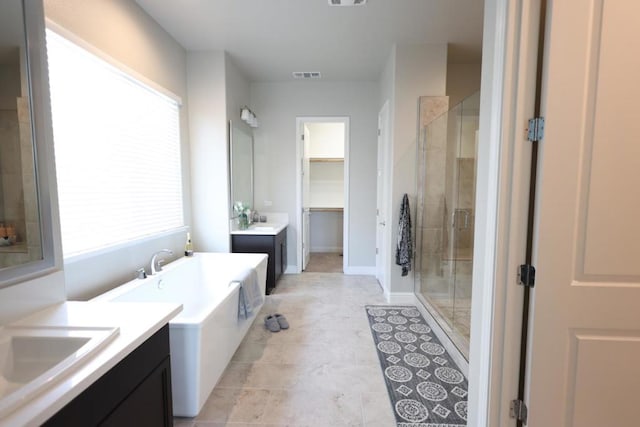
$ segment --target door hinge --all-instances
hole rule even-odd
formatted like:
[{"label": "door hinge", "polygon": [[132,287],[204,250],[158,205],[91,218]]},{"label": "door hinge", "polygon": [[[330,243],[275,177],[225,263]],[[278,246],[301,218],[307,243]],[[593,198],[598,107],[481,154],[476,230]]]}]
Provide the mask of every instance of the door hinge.
[{"label": "door hinge", "polygon": [[529,287],[533,288],[535,284],[535,267],[531,265],[527,264],[523,264],[519,266],[518,275],[518,280],[519,284]]},{"label": "door hinge", "polygon": [[302,141],[304,141],[305,138],[303,133],[301,136]]},{"label": "door hinge", "polygon": [[523,424],[527,424],[527,416],[528,410],[526,404],[521,400],[512,400],[510,404],[510,417],[523,422]]},{"label": "door hinge", "polygon": [[527,140],[531,142],[536,142],[542,140],[544,136],[544,132],[545,120],[543,117],[538,117],[529,119],[528,125],[527,136]]},{"label": "door hinge", "polygon": [[378,136],[382,135],[381,134],[381,130],[379,128],[378,130]]},{"label": "door hinge", "polygon": [[378,247],[377,249],[376,247],[376,255],[378,255],[379,251]]}]

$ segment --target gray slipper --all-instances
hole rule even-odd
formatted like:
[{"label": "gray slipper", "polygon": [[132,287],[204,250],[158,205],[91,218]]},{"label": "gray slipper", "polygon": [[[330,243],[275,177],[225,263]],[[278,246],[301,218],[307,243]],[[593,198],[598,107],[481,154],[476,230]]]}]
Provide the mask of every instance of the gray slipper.
[{"label": "gray slipper", "polygon": [[284,315],[276,313],[275,316],[274,314],[276,320],[279,325],[280,329],[287,329],[289,328],[289,324]]},{"label": "gray slipper", "polygon": [[281,327],[278,321],[274,315],[269,315],[265,317],[265,325],[268,330],[272,332],[279,332],[281,328]]}]

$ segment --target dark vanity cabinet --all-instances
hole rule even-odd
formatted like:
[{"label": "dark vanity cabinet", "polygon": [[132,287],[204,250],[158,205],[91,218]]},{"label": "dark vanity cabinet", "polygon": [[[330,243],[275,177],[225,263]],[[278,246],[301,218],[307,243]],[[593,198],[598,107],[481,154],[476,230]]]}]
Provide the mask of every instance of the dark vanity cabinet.
[{"label": "dark vanity cabinet", "polygon": [[167,427],[173,425],[169,344],[169,325],[165,326],[152,336],[42,425],[47,427],[60,426],[106,426]]},{"label": "dark vanity cabinet", "polygon": [[273,291],[279,278],[286,269],[287,256],[286,243],[286,227],[276,235],[258,234],[232,234],[232,252],[237,253],[262,253],[268,255],[268,262],[266,284],[266,293],[269,294]]}]

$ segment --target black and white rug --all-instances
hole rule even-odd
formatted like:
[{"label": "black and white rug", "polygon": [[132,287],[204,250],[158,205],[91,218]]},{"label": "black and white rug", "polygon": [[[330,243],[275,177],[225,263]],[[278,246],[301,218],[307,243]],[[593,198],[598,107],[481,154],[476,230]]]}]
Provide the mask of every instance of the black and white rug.
[{"label": "black and white rug", "polygon": [[466,427],[468,383],[465,378],[415,306],[365,306],[387,388],[393,407],[398,427]]}]

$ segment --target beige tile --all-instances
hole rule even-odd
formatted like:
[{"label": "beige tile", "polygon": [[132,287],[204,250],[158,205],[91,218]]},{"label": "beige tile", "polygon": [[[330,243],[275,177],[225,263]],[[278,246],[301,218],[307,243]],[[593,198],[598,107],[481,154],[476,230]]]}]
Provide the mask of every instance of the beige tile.
[{"label": "beige tile", "polygon": [[327,392],[315,390],[301,391],[282,390],[272,392],[262,421],[266,423],[293,425],[303,427],[320,427],[333,426],[337,427],[348,426],[362,426],[361,404],[357,393],[335,392]]},{"label": "beige tile", "polygon": [[396,423],[391,402],[388,395],[385,391],[384,393],[363,393],[361,396],[364,427],[395,427]]},{"label": "beige tile", "polygon": [[215,388],[200,413],[196,418],[196,421],[231,422],[256,422],[261,419],[270,393],[268,390],[224,388]]},{"label": "beige tile", "polygon": [[258,341],[245,340],[240,345],[238,349],[232,358],[233,361],[238,362],[243,362],[252,363],[256,362],[261,363],[279,363],[282,359],[282,355],[283,349],[281,344],[274,344]]},{"label": "beige tile", "polygon": [[216,387],[231,387],[240,388],[245,387],[246,382],[252,366],[252,363],[238,362],[231,361],[225,370]]},{"label": "beige tile", "polygon": [[[363,426],[363,418],[361,393],[386,393],[383,379],[364,306],[368,304],[384,304],[382,292],[375,278],[367,276],[347,276],[331,273],[306,273],[301,275],[285,275],[280,281],[275,293],[268,297],[257,321],[253,324],[201,413],[195,420],[175,418],[184,427],[246,427]],[[290,329],[273,334],[265,329],[262,319],[271,312],[284,314],[291,325]]]},{"label": "beige tile", "polygon": [[194,420],[191,418],[186,418],[174,417],[174,427],[194,427]]},{"label": "beige tile", "polygon": [[327,392],[348,390],[350,392],[360,393],[369,391],[384,392],[386,389],[380,368],[370,365],[340,364],[332,363],[319,366],[308,370],[306,375],[303,380],[298,382],[293,388],[307,390],[322,390]]},{"label": "beige tile", "polygon": [[295,427],[295,426],[283,424],[273,424],[251,423],[246,423],[224,422],[196,422],[193,427]]},{"label": "beige tile", "polygon": [[369,365],[380,368],[379,363],[379,358],[374,346],[373,339],[371,343],[361,344],[358,345],[355,350],[355,359],[354,363],[357,365]]},{"label": "beige tile", "polygon": [[310,259],[305,271],[305,273],[315,272],[334,273],[343,273],[343,257],[338,253],[326,253],[316,252],[310,254]]}]

